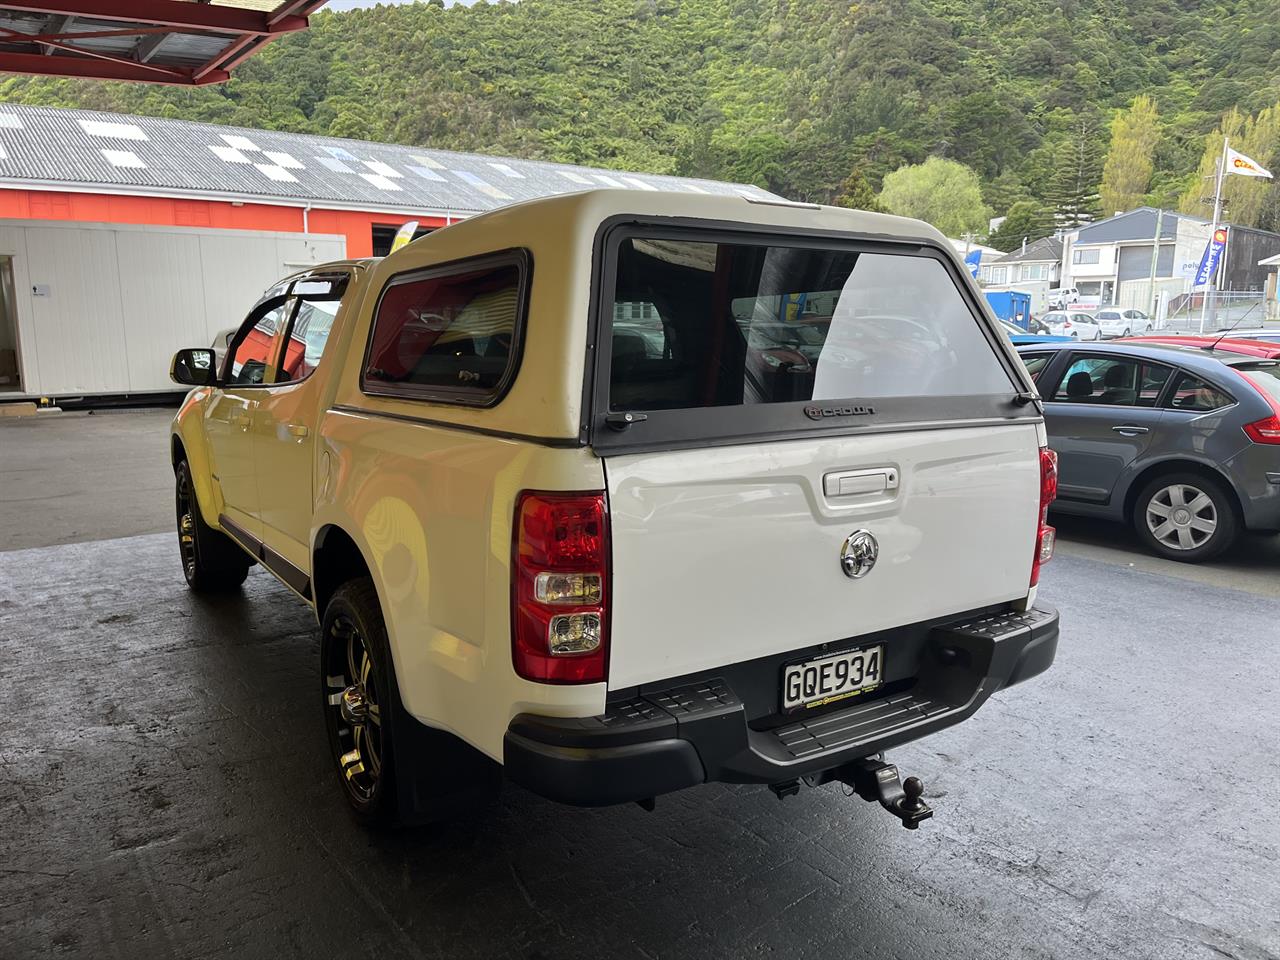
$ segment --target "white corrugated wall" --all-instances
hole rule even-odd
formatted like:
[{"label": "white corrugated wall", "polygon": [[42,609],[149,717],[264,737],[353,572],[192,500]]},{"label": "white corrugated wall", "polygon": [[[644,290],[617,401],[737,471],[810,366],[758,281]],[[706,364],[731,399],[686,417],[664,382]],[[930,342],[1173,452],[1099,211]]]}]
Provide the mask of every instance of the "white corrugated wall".
[{"label": "white corrugated wall", "polygon": [[61,397],[177,390],[168,377],[169,359],[178,348],[210,345],[216,333],[239,324],[263,292],[282,277],[308,265],[345,257],[345,238],[340,235],[311,235],[173,227],[63,222],[4,220],[0,222],[0,256],[12,256],[22,391],[4,396]]}]

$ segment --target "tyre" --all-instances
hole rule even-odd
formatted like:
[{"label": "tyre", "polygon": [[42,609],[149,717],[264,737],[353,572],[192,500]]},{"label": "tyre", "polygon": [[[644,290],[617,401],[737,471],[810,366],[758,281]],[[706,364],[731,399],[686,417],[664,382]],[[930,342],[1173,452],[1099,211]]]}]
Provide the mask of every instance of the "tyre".
[{"label": "tyre", "polygon": [[178,537],[184,575],[189,586],[193,591],[207,593],[226,592],[238,588],[245,580],[254,561],[228,536],[206,524],[201,515],[188,463],[184,460],[178,463],[175,473],[175,507]]},{"label": "tyre", "polygon": [[386,826],[397,820],[392,714],[398,699],[384,621],[372,581],[364,576],[343,584],[326,605],[321,626],[321,682],[328,737],[339,780],[355,817],[368,826]]},{"label": "tyre", "polygon": [[1131,336],[1131,332],[1130,328],[1126,327],[1123,332],[1121,336],[1126,338]]},{"label": "tyre", "polygon": [[1194,473],[1172,473],[1158,477],[1145,486],[1135,501],[1132,521],[1139,538],[1155,553],[1168,559],[1190,563],[1202,562],[1220,554],[1234,543],[1241,529],[1233,499],[1222,483]]}]

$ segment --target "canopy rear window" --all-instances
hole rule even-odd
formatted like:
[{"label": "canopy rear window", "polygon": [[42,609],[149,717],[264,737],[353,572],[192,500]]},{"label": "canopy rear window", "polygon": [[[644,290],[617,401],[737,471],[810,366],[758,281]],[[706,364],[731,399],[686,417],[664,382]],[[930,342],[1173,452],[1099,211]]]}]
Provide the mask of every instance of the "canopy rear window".
[{"label": "canopy rear window", "polygon": [[[819,421],[828,428],[859,414],[882,425],[893,420],[938,420],[991,415],[993,398],[1004,405],[1022,387],[1006,367],[1006,362],[943,255],[928,248],[863,243],[826,246],[797,239],[720,239],[702,232],[674,233],[628,229],[613,245],[606,269],[607,301],[602,304],[602,368],[597,377],[597,412],[617,428],[620,415],[645,413],[636,435],[683,423],[681,434],[771,433],[788,423],[798,430]],[[720,413],[719,421],[688,422],[693,412]],[[811,407],[858,412],[813,416]]]}]

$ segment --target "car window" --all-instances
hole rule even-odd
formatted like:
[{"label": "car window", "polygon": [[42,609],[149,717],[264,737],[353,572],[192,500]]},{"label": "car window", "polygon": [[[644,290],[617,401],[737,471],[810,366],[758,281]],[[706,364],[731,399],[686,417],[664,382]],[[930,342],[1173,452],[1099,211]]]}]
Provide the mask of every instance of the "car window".
[{"label": "car window", "polygon": [[1121,313],[1117,311],[1101,311],[1096,315],[1098,319],[1109,320],[1117,320],[1122,319]]},{"label": "car window", "polygon": [[1133,406],[1154,407],[1172,372],[1170,367],[1133,358],[1108,356],[1078,358],[1071,364],[1053,397],[1055,402],[1082,403],[1117,406]]},{"label": "car window", "polygon": [[394,277],[383,292],[374,318],[362,383],[368,390],[477,403],[491,402],[502,393],[513,371],[523,298],[524,268],[509,255],[442,270],[434,270]]},{"label": "car window", "polygon": [[[610,410],[680,410],[829,399],[996,395],[1012,390],[1012,382],[958,286],[939,258],[844,249],[832,250],[777,244],[626,236],[617,247],[608,398]],[[658,317],[641,328],[631,319],[619,320],[621,311],[636,303],[654,304]],[[662,356],[656,355],[658,321],[664,333]]]},{"label": "car window", "polygon": [[296,301],[290,298],[261,315],[255,322],[240,330],[233,341],[234,346],[229,350],[224,382],[229,386],[261,385],[275,382],[274,362],[277,334],[288,318]]},{"label": "car window", "polygon": [[1052,355],[1050,354],[1019,354],[1033,382],[1037,382],[1040,376],[1048,365]]},{"label": "car window", "polygon": [[295,382],[305,379],[318,365],[341,302],[339,299],[323,301],[302,300],[293,319],[277,383]]},{"label": "car window", "polygon": [[1179,377],[1174,387],[1169,405],[1180,410],[1206,411],[1218,409],[1233,403],[1234,399],[1220,389],[1195,376],[1183,373]]}]

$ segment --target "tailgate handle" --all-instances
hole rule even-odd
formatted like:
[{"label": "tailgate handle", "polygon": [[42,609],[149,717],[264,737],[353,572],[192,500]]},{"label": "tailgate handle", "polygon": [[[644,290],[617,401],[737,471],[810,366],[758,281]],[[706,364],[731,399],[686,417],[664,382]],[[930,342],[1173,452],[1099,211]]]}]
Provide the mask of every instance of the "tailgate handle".
[{"label": "tailgate handle", "polygon": [[879,468],[877,469],[827,473],[823,479],[824,494],[828,497],[841,497],[881,493],[897,489],[899,481],[899,474],[896,468]]}]

